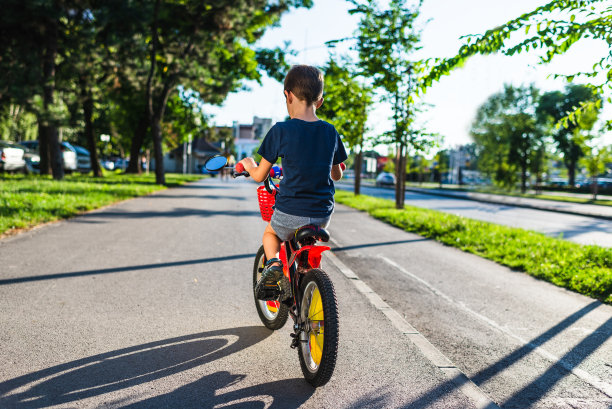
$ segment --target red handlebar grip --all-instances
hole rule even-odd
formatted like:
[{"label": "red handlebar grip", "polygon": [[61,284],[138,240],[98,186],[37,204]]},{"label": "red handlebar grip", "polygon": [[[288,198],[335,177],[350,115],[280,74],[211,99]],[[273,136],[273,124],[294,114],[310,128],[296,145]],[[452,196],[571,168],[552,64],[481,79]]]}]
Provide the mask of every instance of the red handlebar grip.
[{"label": "red handlebar grip", "polygon": [[241,164],[240,162],[235,165],[235,171],[236,173],[240,173],[245,171],[245,169],[242,163]]},{"label": "red handlebar grip", "polygon": [[340,163],[340,167],[343,172],[346,168],[346,165],[344,163]]}]

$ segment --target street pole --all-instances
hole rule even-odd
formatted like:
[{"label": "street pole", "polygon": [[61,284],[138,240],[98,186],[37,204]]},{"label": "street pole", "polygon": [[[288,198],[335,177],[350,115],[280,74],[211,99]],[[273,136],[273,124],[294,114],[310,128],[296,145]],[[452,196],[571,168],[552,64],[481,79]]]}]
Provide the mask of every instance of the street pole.
[{"label": "street pole", "polygon": [[187,162],[187,142],[184,142],[183,146],[182,165],[182,171],[183,175],[186,174]]}]

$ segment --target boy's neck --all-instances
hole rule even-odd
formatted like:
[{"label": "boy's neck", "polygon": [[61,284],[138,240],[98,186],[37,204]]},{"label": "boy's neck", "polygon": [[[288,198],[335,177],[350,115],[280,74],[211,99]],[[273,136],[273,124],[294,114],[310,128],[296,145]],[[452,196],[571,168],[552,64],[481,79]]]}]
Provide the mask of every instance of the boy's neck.
[{"label": "boy's neck", "polygon": [[308,106],[305,102],[299,101],[301,103],[293,104],[292,109],[293,112],[289,112],[290,118],[294,119],[298,119],[309,122],[315,122],[320,120],[316,115],[316,109],[314,104]]}]

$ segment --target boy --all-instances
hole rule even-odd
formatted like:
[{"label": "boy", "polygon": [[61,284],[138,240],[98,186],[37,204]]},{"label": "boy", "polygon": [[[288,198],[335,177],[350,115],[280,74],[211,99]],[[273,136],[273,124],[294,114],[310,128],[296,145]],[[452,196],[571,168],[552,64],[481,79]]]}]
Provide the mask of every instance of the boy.
[{"label": "boy", "polygon": [[[305,65],[296,65],[291,68],[284,79],[284,92],[288,114],[291,119],[287,121],[276,123],[267,134],[258,152],[263,158],[258,166],[252,158],[245,158],[240,161],[256,182],[261,182],[266,178],[273,164],[281,157],[283,169],[283,179],[280,183],[280,191],[276,196],[275,210],[271,220],[264,231],[263,244],[267,262],[255,290],[257,299],[276,299],[281,294],[288,294],[288,291],[281,291],[277,284],[283,277],[281,262],[278,256],[281,240],[289,240],[298,228],[311,223],[324,228],[328,226],[334,206],[334,181],[340,180],[342,176],[341,164],[348,158],[338,133],[332,125],[317,118],[316,111],[323,103],[323,75],[317,68]],[[285,279],[280,285],[284,286],[288,284]]]}]

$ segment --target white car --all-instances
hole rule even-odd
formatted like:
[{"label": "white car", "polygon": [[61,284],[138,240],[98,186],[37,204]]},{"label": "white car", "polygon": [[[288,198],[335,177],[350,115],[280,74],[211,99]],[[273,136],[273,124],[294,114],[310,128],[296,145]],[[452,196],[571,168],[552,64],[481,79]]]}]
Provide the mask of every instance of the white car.
[{"label": "white car", "polygon": [[[70,172],[77,170],[77,156],[75,148],[71,144],[67,142],[62,142],[60,146],[62,153],[64,163],[64,167],[65,171]],[[20,144],[29,149],[39,152],[39,142],[36,140],[32,141],[24,141]]]},{"label": "white car", "polygon": [[80,172],[86,173],[92,170],[90,152],[82,146],[72,145],[76,151],[77,157],[77,167]]},{"label": "white car", "polygon": [[26,168],[26,164],[24,156],[25,152],[23,149],[14,144],[3,141],[0,141],[0,170],[5,171],[9,171],[13,172],[18,171],[25,171]]},{"label": "white car", "polygon": [[382,172],[377,176],[376,181],[376,186],[395,186],[396,182],[396,178],[394,174],[389,173],[385,172]]}]

